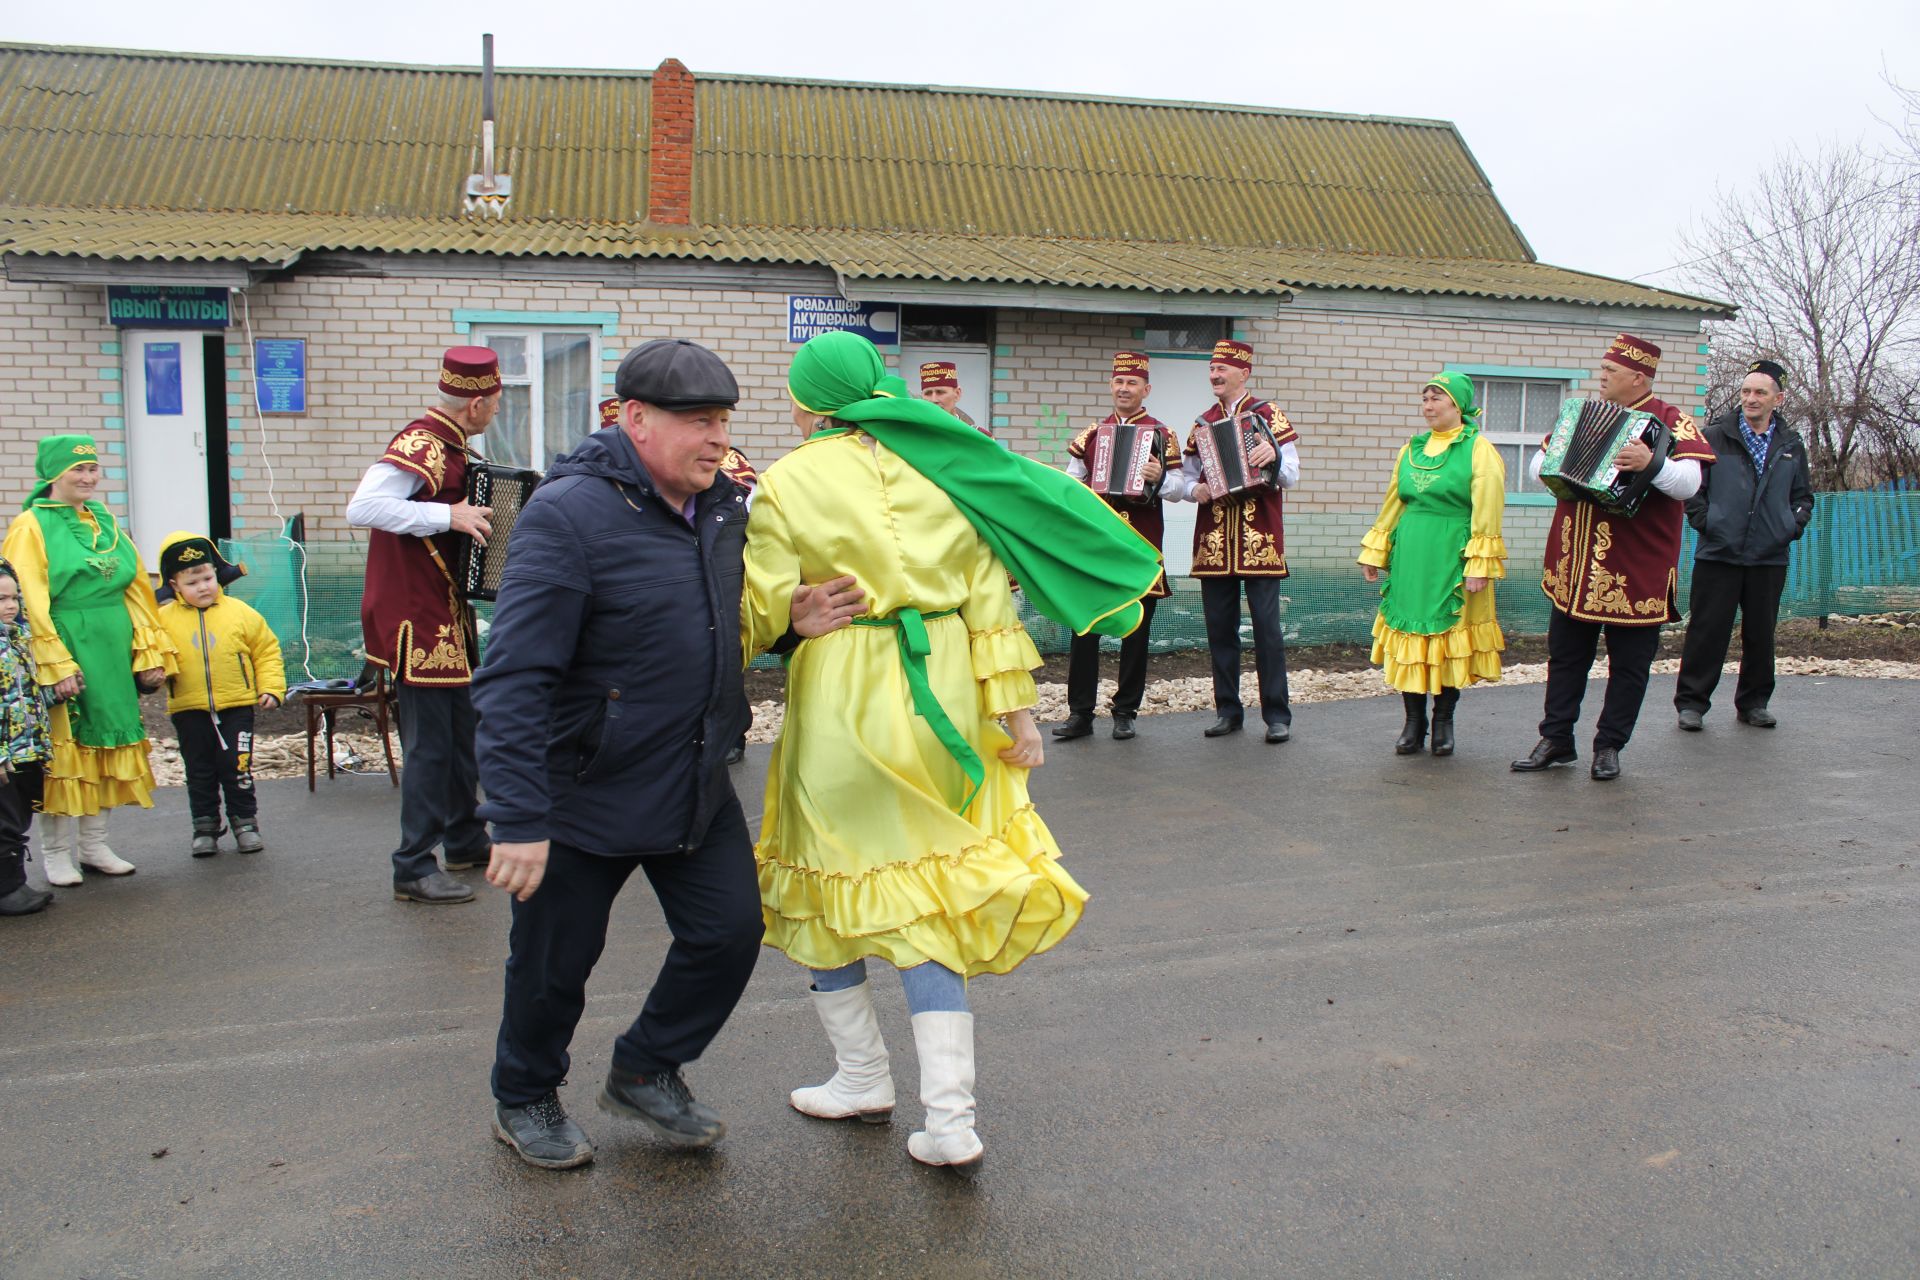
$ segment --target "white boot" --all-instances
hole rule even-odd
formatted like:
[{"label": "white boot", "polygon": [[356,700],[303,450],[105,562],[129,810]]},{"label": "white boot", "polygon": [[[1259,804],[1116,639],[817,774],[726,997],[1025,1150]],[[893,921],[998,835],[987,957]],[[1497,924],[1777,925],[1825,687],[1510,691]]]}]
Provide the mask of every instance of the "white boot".
[{"label": "white boot", "polygon": [[82,875],[73,858],[77,821],[73,816],[43,815],[40,821],[40,842],[43,867],[48,883],[57,887],[70,887],[82,884]]},{"label": "white boot", "polygon": [[920,1064],[921,1096],[926,1112],[924,1131],[910,1134],[908,1145],[911,1157],[924,1164],[947,1167],[967,1177],[976,1172],[984,1157],[984,1146],[975,1132],[973,1017],[970,1013],[928,1012],[911,1017]]},{"label": "white boot", "polygon": [[134,873],[136,866],[116,856],[106,843],[107,818],[104,812],[78,817],[77,859],[82,866],[112,876],[122,876]]},{"label": "white boot", "polygon": [[835,1075],[823,1086],[796,1089],[790,1095],[790,1105],[804,1114],[825,1119],[857,1118],[871,1124],[888,1122],[896,1100],[890,1073],[890,1063],[873,1008],[869,984],[863,981],[856,986],[835,992],[812,991],[814,1006],[834,1048],[838,1066]]}]

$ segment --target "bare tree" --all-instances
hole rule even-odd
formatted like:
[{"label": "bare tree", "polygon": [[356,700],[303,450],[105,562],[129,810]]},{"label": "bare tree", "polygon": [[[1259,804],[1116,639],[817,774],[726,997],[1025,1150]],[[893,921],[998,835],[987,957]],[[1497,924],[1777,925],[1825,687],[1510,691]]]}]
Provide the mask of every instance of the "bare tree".
[{"label": "bare tree", "polygon": [[1736,319],[1714,327],[1710,401],[1717,408],[1733,399],[1747,360],[1761,356],[1777,359],[1790,370],[1787,413],[1807,437],[1816,487],[1846,489],[1920,471],[1920,293],[1920,95],[1908,95],[1903,141],[1913,154],[1878,158],[1858,148],[1828,147],[1812,157],[1796,153],[1782,156],[1748,188],[1721,195],[1703,230],[1685,240],[1695,260],[1685,271],[1690,286],[1738,305]]}]

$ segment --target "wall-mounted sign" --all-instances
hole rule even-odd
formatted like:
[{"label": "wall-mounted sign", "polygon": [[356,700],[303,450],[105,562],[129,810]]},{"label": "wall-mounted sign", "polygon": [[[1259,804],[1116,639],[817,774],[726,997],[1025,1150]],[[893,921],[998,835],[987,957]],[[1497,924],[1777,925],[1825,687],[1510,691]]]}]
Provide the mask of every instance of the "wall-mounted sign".
[{"label": "wall-mounted sign", "polygon": [[229,289],[223,287],[139,286],[107,286],[109,321],[113,326],[145,328],[225,329],[230,323]]},{"label": "wall-mounted sign", "polygon": [[852,332],[880,346],[897,346],[900,340],[900,318],[898,306],[894,304],[853,302],[836,296],[805,296],[789,295],[789,343],[800,344],[822,333],[837,331]]},{"label": "wall-mounted sign", "polygon": [[287,339],[283,340],[255,340],[254,359],[256,394],[260,410],[268,414],[304,414],[306,410],[306,374],[305,339]]}]

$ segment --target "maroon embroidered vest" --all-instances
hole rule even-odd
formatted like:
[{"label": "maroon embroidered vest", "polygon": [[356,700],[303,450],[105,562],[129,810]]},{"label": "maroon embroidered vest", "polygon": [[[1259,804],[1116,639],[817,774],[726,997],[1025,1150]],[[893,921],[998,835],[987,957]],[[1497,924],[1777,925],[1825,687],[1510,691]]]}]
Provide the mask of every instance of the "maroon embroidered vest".
[{"label": "maroon embroidered vest", "polygon": [[[1069,443],[1069,455],[1084,462],[1089,443],[1096,428],[1103,423],[1135,423],[1160,430],[1160,459],[1167,474],[1177,471],[1181,465],[1180,444],[1169,427],[1142,411],[1123,420],[1118,413],[1109,414],[1101,423],[1090,424]],[[1106,502],[1132,527],[1151,542],[1157,551],[1164,551],[1164,513],[1161,499],[1157,495],[1150,500],[1140,501],[1103,495]],[[1164,572],[1147,595],[1160,598],[1170,594]]]},{"label": "maroon embroidered vest", "polygon": [[[1204,504],[1198,513],[1194,533],[1191,574],[1195,577],[1264,577],[1283,578],[1289,576],[1284,554],[1283,491],[1277,487]],[[1284,414],[1271,404],[1248,395],[1241,398],[1235,412],[1256,412],[1266,418],[1278,448],[1296,440],[1297,434]],[[1201,422],[1216,422],[1227,416],[1216,402],[1201,417]],[[1188,454],[1198,454],[1192,429],[1185,448]]]},{"label": "maroon embroidered vest", "polygon": [[[457,686],[471,682],[474,635],[472,612],[452,579],[455,534],[421,537],[371,530],[362,607],[363,632],[369,660],[388,669],[394,679],[418,685]],[[464,430],[438,410],[429,410],[395,436],[379,460],[417,476],[424,485],[412,500],[450,505],[464,500],[467,457]]]}]

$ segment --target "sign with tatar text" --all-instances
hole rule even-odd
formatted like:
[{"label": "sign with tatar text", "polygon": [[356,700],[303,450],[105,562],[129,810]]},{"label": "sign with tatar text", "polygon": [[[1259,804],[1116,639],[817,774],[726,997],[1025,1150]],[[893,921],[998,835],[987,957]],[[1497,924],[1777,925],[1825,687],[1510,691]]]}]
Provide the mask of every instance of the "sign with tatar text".
[{"label": "sign with tatar text", "polygon": [[110,324],[117,327],[203,329],[225,329],[230,323],[229,291],[226,287],[137,286],[106,286]]},{"label": "sign with tatar text", "polygon": [[852,332],[882,347],[896,347],[900,341],[900,319],[898,306],[894,304],[853,302],[836,296],[809,296],[789,295],[789,343],[801,344],[822,333],[837,331]]}]

